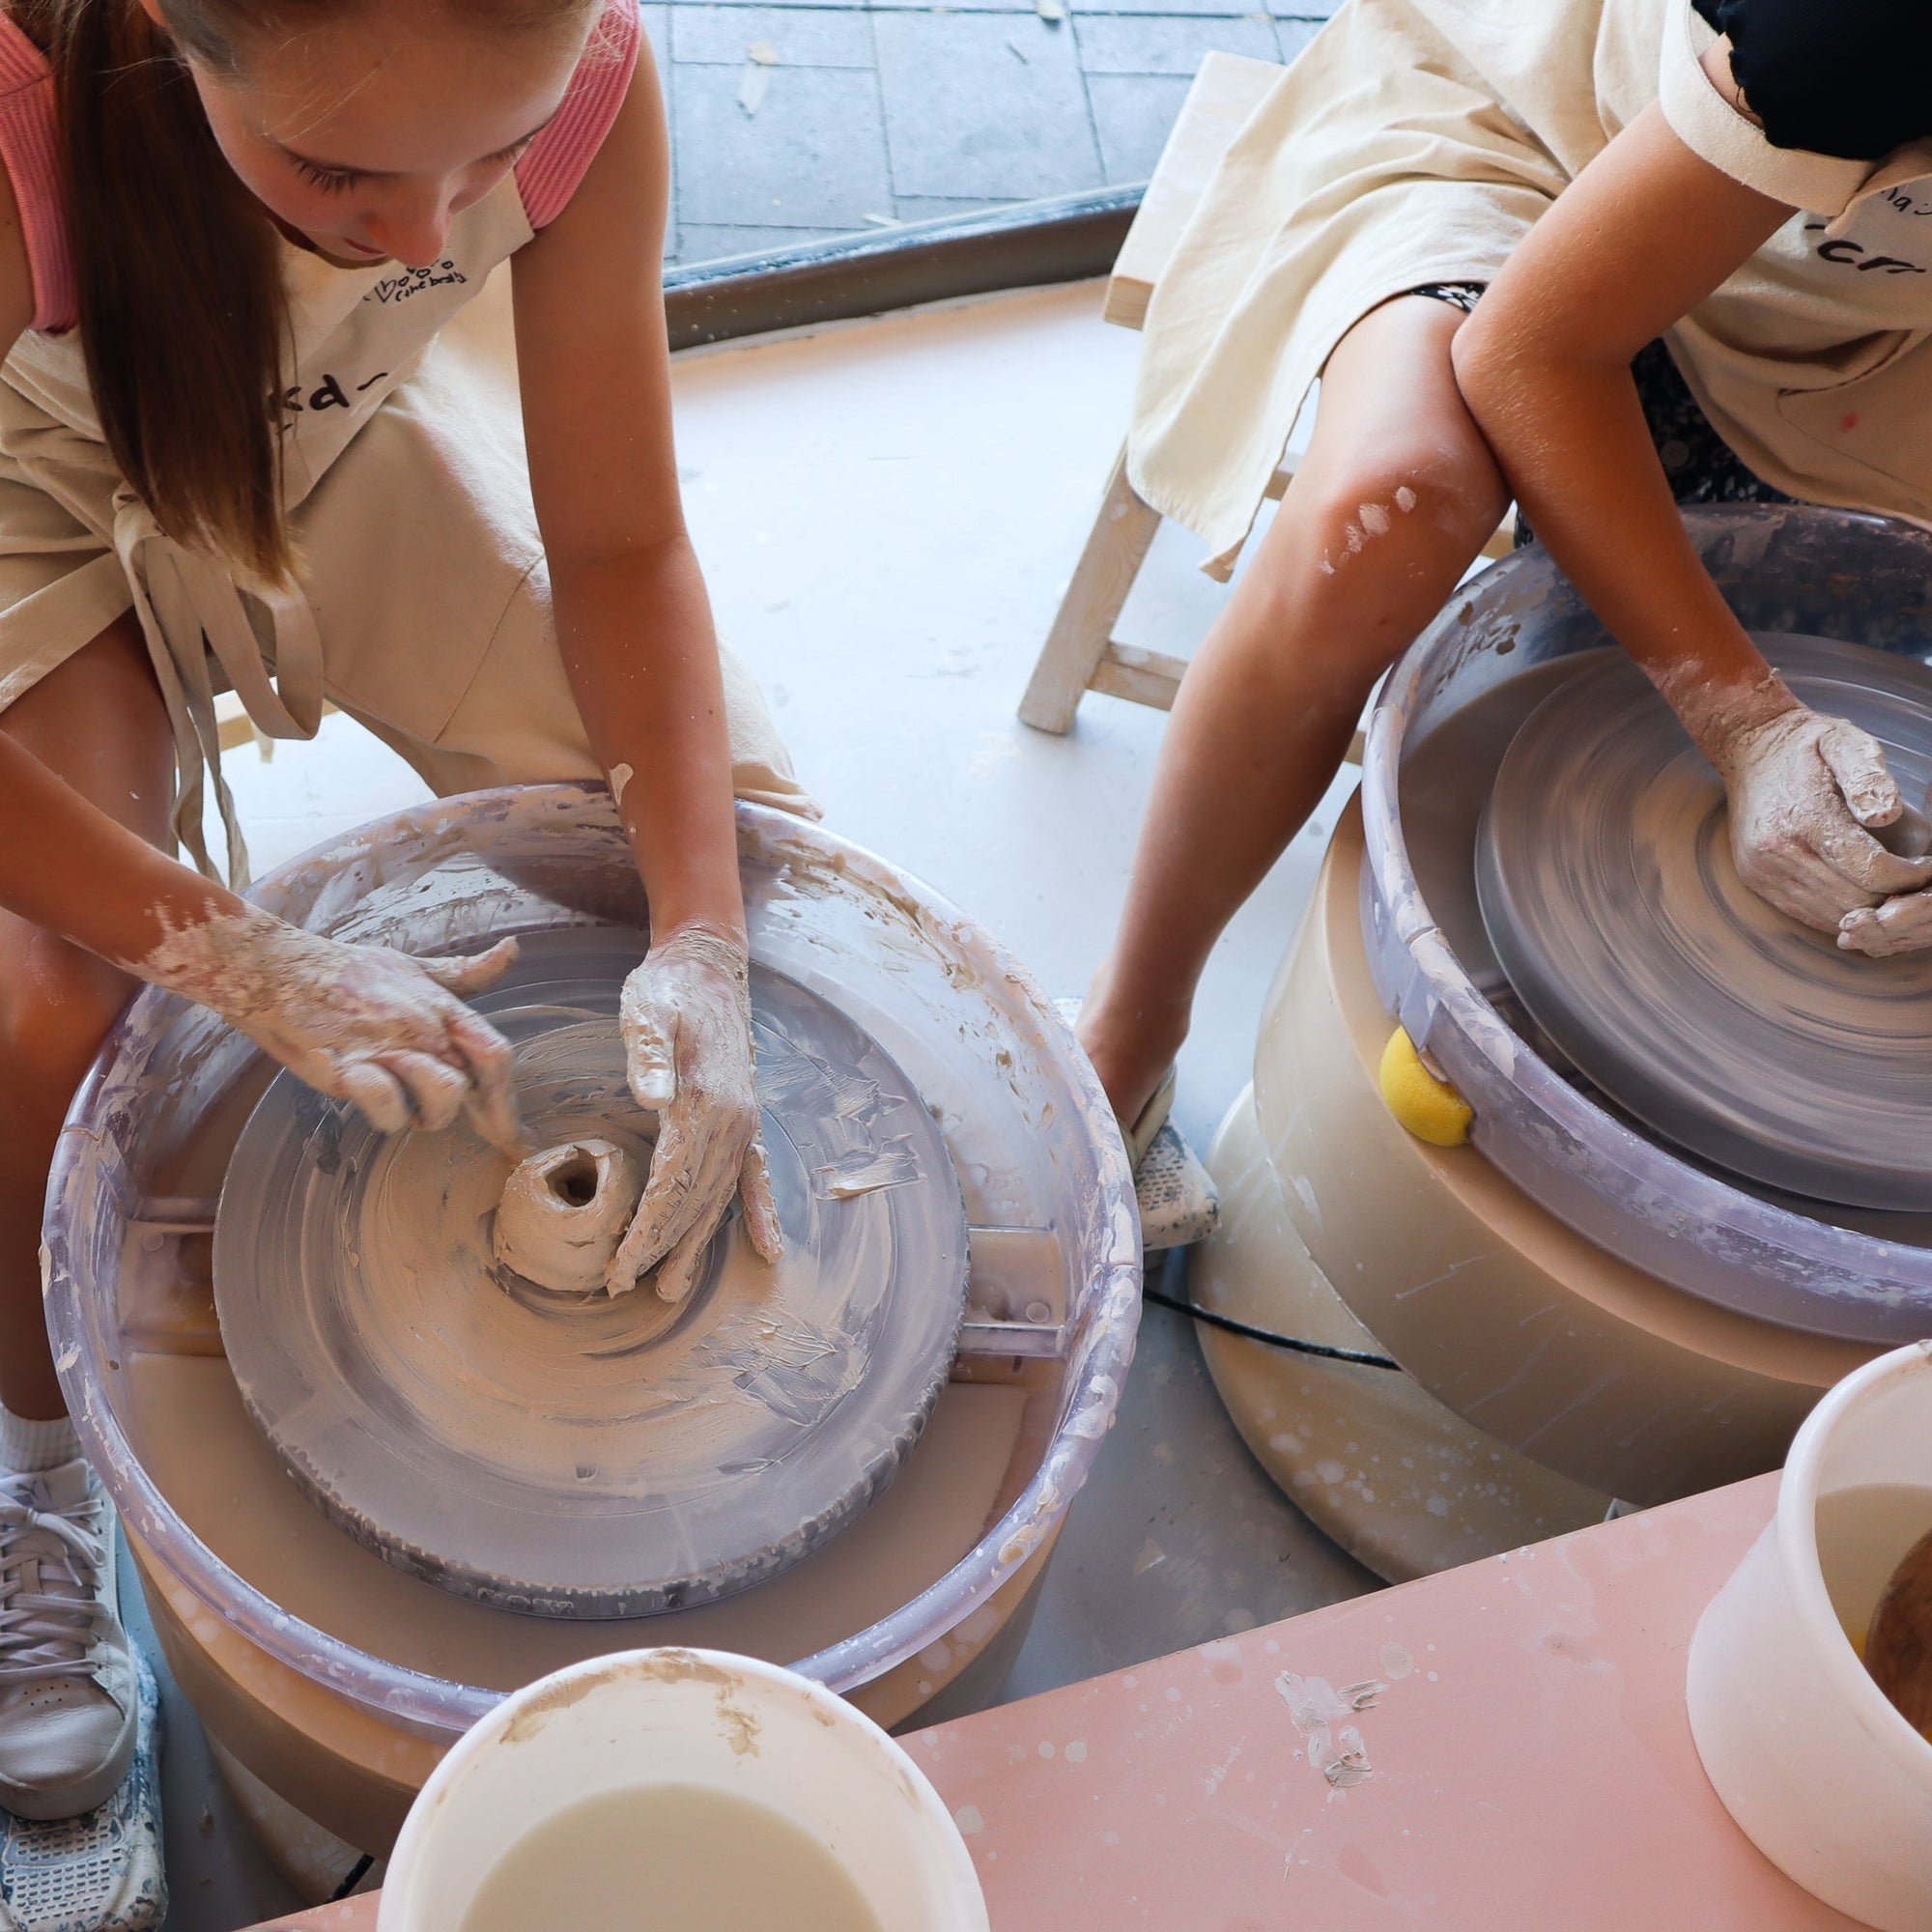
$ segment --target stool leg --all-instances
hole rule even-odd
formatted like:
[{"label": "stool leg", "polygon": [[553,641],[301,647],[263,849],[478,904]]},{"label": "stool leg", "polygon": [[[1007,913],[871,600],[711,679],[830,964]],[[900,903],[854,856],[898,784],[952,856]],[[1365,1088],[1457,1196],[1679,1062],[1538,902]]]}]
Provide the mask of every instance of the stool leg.
[{"label": "stool leg", "polygon": [[1097,516],[1018,709],[1019,718],[1033,727],[1059,734],[1070,729],[1080,697],[1089,685],[1110,642],[1113,626],[1124,605],[1161,520],[1135,493],[1126,476],[1124,445],[1113,468]]}]

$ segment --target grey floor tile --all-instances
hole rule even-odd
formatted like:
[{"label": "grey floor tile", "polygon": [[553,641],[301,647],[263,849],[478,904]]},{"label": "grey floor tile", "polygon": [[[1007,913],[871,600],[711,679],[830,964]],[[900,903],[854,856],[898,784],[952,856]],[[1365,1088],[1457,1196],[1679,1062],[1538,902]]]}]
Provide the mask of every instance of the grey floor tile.
[{"label": "grey floor tile", "polygon": [[734,65],[746,61],[750,45],[762,42],[777,54],[779,66],[871,69],[874,62],[870,18],[861,7],[809,9],[789,6],[743,6],[725,0],[725,4],[678,5],[672,16],[672,47],[676,61]]},{"label": "grey floor tile", "polygon": [[1012,198],[967,198],[910,196],[901,195],[896,198],[895,211],[900,220],[906,222],[920,222],[996,210],[1012,205]]},{"label": "grey floor tile", "polygon": [[1299,55],[1326,22],[1321,19],[1281,17],[1275,20],[1275,30],[1283,62],[1290,62]]},{"label": "grey floor tile", "polygon": [[664,73],[669,58],[668,15],[669,8],[666,5],[645,5],[640,8],[642,22],[660,75]]},{"label": "grey floor tile", "polygon": [[1081,14],[1074,23],[1081,66],[1088,74],[1192,76],[1208,51],[1223,51],[1274,62],[1280,55],[1273,22],[1264,15],[1231,18],[1205,16]]},{"label": "grey floor tile", "polygon": [[1147,180],[1152,172],[1190,85],[1185,77],[1097,75],[1089,76],[1088,86],[1108,183],[1128,183]]},{"label": "grey floor tile", "polygon": [[[1037,11],[1037,0],[870,0],[871,10],[876,13],[893,12],[926,13],[940,14],[958,13],[988,13],[1028,14],[1040,17]],[[1070,0],[1060,0],[1063,7],[1070,5]]]},{"label": "grey floor tile", "polygon": [[[1176,15],[1202,18],[1238,18],[1270,11],[1264,0],[1065,0],[1070,11],[1081,15]],[[1276,0],[1284,14],[1290,11],[1289,0]]]},{"label": "grey floor tile", "polygon": [[[698,226],[688,225],[681,230],[679,266],[688,266],[834,238],[850,231],[839,229],[823,229],[709,224]],[[866,232],[876,232],[874,224],[865,224]]]},{"label": "grey floor tile", "polygon": [[838,230],[863,227],[867,213],[893,212],[877,83],[871,74],[842,70],[786,68],[769,69],[770,84],[755,114],[748,114],[738,101],[744,68],[677,65],[672,117],[678,172],[678,216],[681,233],[715,225],[781,226]]},{"label": "grey floor tile", "polygon": [[873,15],[894,187],[901,195],[1002,198],[1051,195],[1100,185],[1099,159],[1069,22],[1051,26],[1037,15],[884,12]]}]

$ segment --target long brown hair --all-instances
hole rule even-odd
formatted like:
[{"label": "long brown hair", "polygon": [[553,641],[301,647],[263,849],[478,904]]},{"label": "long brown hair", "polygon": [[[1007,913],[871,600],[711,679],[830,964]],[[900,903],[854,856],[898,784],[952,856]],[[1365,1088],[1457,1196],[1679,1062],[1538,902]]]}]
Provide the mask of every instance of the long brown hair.
[{"label": "long brown hair", "polygon": [[[92,393],[106,442],[125,476],[171,537],[218,554],[255,579],[274,584],[290,578],[293,553],[282,508],[279,395],[290,336],[276,229],[215,145],[185,55],[226,76],[240,71],[243,43],[270,26],[308,24],[350,10],[354,0],[161,0],[164,33],[135,0],[11,0],[14,19],[46,54],[52,70],[78,323]],[[581,17],[597,0],[456,0],[450,11],[511,31]]]}]

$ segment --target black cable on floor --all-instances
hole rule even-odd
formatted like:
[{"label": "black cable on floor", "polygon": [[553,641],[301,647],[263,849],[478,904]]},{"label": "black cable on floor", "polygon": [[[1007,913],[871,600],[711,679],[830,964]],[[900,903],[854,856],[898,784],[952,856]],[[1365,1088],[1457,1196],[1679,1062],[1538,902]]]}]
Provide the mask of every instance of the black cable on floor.
[{"label": "black cable on floor", "polygon": [[327,1901],[330,1903],[346,1900],[372,1867],[375,1861],[372,1855],[364,1854]]},{"label": "black cable on floor", "polygon": [[1336,1360],[1378,1369],[1400,1372],[1400,1364],[1389,1357],[1282,1335],[1211,1312],[1189,1300],[1172,1296],[1150,1287],[1143,1287],[1145,1299],[1243,1339],[1325,1359]]}]

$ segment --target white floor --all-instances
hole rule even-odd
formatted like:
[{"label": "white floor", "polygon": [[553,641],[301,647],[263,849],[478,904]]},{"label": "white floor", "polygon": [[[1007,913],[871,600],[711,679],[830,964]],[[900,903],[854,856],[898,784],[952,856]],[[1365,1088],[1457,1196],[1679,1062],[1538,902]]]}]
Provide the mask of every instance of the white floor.
[{"label": "white floor", "polygon": [[[1010,297],[682,357],[676,373],[680,457],[690,516],[722,624],[761,677],[798,766],[838,831],[918,873],[1008,942],[1051,991],[1078,993],[1108,944],[1164,719],[1158,713],[1090,694],[1072,735],[1053,739],[1019,724],[1013,711],[1088,526],[1126,415],[1137,338],[1102,325],[1097,284]],[[1009,1694],[1023,1694],[1288,1614],[1369,1586],[1371,1579],[1319,1536],[1258,1471],[1218,1407],[1183,1321],[1151,1309],[1122,1419],[1071,1520]],[[1350,774],[1232,928],[1214,957],[1181,1071],[1179,1122],[1201,1147],[1248,1077],[1258,1009],[1306,895]],[[259,872],[332,833],[423,797],[412,773],[339,716],[314,743],[233,755],[229,766]],[[280,1903],[239,1848],[178,1711],[171,1833],[179,1932],[231,1927]],[[1185,654],[1225,594],[1196,571],[1197,544],[1164,528],[1121,630],[1129,640]]]}]

